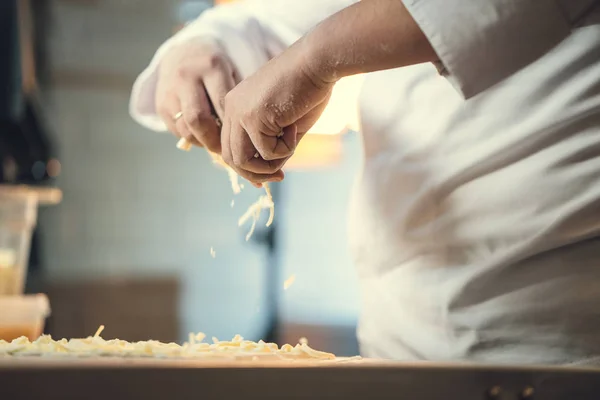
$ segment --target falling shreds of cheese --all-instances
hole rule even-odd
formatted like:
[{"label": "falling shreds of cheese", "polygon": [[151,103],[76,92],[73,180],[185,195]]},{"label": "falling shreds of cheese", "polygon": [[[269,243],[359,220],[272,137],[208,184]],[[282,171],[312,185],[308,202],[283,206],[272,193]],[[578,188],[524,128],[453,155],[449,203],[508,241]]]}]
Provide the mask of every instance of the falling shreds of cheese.
[{"label": "falling shreds of cheese", "polygon": [[[246,236],[246,241],[248,241],[254,232],[256,225],[260,218],[261,213],[263,209],[269,209],[269,218],[266,224],[267,227],[271,225],[274,219],[274,204],[268,183],[263,183],[263,187],[265,190],[265,195],[261,196],[255,203],[251,205],[246,212],[238,221],[238,226],[242,226],[244,224],[251,218],[252,218],[251,228]],[[239,183],[239,176],[230,166],[225,163],[220,155],[209,151],[208,152],[212,159],[213,163],[223,168],[227,171],[231,185],[234,194],[239,194],[244,187],[244,185]],[[181,138],[177,144],[177,148],[184,151],[191,151],[192,145],[186,138]],[[233,199],[230,206],[233,207]]]},{"label": "falling shreds of cheese", "polygon": [[229,176],[230,181],[233,192],[236,195],[240,193],[243,187],[239,184],[239,177],[235,171],[225,163],[221,157],[217,154],[209,152],[214,164],[218,165],[226,170]]},{"label": "falling shreds of cheese", "polygon": [[335,356],[330,353],[323,352],[310,348],[305,340],[294,346],[287,344],[280,348],[274,343],[257,342],[249,341],[238,335],[229,341],[221,341],[213,337],[213,344],[203,342],[206,336],[202,333],[195,334],[190,333],[188,341],[181,345],[174,343],[164,343],[152,340],[135,342],[130,342],[117,339],[105,340],[100,336],[105,326],[101,326],[94,335],[83,339],[66,339],[54,340],[48,335],[43,335],[31,342],[27,337],[21,337],[9,342],[0,339],[0,356],[45,356],[68,357],[143,357],[166,358],[219,358],[259,360],[264,358],[284,360],[310,359],[317,360],[335,360]]},{"label": "falling shreds of cheese", "polygon": [[252,235],[255,229],[256,225],[260,218],[261,213],[263,209],[269,209],[270,213],[269,218],[266,224],[267,227],[271,225],[273,221],[274,217],[274,205],[271,194],[269,186],[267,184],[263,184],[264,189],[265,187],[266,195],[260,196],[258,200],[248,208],[248,210],[239,218],[238,222],[238,226],[244,225],[248,220],[252,219],[251,227],[246,237],[246,241],[248,241]]},{"label": "falling shreds of cheese", "polygon": [[181,138],[176,145],[177,148],[184,151],[190,151],[192,148],[192,143],[187,140],[188,139],[182,138]]},{"label": "falling shreds of cheese", "polygon": [[[267,228],[271,225],[274,219],[274,204],[270,188],[267,182],[262,184],[265,191],[264,195],[260,196],[258,200],[250,206],[246,212],[238,219],[238,226],[244,225],[248,220],[252,219],[251,227],[246,237],[246,241],[248,241],[254,232],[263,209],[269,209],[269,217],[266,224]],[[225,169],[228,173],[232,189],[234,194],[239,194],[244,187],[239,182],[239,177],[235,171],[225,163],[219,155],[211,152],[209,153],[215,164]]]},{"label": "falling shreds of cheese", "polygon": [[210,249],[210,254],[212,258],[216,258],[216,252],[212,246]]},{"label": "falling shreds of cheese", "polygon": [[[269,217],[266,224],[267,228],[273,223],[274,217],[274,204],[271,191],[267,182],[262,184],[265,191],[264,195],[260,196],[256,202],[249,206],[248,210],[238,219],[238,226],[244,225],[248,220],[252,219],[251,227],[245,238],[247,242],[253,234],[263,209],[269,209]],[[239,194],[244,187],[239,181],[239,176],[231,167],[224,162],[221,156],[215,153],[208,151],[213,161],[213,163],[223,168],[227,171],[231,185],[234,194]],[[191,143],[186,138],[181,138],[177,144],[177,148],[186,151],[190,151],[192,147]],[[232,199],[231,206],[232,208],[235,202]]]},{"label": "falling shreds of cheese", "polygon": [[296,275],[294,274],[292,274],[284,283],[283,288],[284,286],[284,290],[286,290],[290,287],[292,286],[296,279]]}]

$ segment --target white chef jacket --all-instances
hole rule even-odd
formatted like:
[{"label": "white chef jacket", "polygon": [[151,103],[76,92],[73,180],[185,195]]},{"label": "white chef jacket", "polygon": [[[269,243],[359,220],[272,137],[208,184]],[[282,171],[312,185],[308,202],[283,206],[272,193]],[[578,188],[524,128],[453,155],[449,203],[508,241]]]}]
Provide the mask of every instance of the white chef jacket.
[{"label": "white chef jacket", "polygon": [[[600,363],[600,113],[600,7],[592,0],[403,0],[440,57],[439,65],[426,64],[368,74],[359,100],[364,143],[364,167],[355,184],[350,210],[349,240],[360,278],[362,303],[358,334],[363,355],[409,360],[462,360],[502,363]],[[210,37],[218,39],[244,77],[248,75],[327,16],[354,1],[334,0],[256,0],[217,7],[207,12],[164,44],[134,85],[130,113],[140,123],[154,130],[166,129],[154,110],[155,71],[165,50],[187,38]]]}]

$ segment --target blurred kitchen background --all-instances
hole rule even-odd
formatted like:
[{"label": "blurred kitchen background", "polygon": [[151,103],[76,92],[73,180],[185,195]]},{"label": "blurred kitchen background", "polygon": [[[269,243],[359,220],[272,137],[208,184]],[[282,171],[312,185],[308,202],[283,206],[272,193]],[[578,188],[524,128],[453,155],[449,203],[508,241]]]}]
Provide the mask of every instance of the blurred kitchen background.
[{"label": "blurred kitchen background", "polygon": [[[0,183],[54,186],[64,192],[60,204],[41,208],[31,245],[26,286],[27,293],[47,293],[52,311],[45,330],[57,338],[92,335],[100,323],[107,326],[102,336],[131,340],[156,339],[167,341],[185,341],[188,332],[201,331],[224,340],[238,333],[251,340],[265,339],[295,343],[305,335],[312,346],[346,356],[358,353],[355,335],[359,296],[355,272],[346,247],[346,210],[351,183],[360,165],[360,142],[356,133],[346,132],[331,124],[307,138],[284,182],[275,188],[276,218],[272,230],[262,224],[249,242],[244,241],[249,227],[238,228],[237,219],[262,192],[249,187],[234,199],[225,171],[215,168],[204,151],[180,152],[172,135],[149,132],[135,123],[127,112],[132,81],[148,63],[158,46],[188,21],[214,5],[209,1],[153,0],[1,0],[0,82],[2,86],[0,144]],[[295,276],[293,284],[284,290],[284,281]]]}]

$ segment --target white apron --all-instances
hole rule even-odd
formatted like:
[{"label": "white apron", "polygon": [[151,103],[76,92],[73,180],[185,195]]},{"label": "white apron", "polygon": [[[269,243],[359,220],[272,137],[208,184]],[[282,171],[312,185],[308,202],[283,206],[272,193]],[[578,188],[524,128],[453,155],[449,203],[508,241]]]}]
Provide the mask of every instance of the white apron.
[{"label": "white apron", "polygon": [[356,183],[351,208],[350,241],[360,277],[362,292],[362,311],[358,331],[361,349],[365,356],[415,360],[461,360],[520,363],[594,363],[600,359],[600,162],[600,24],[579,29],[548,54],[496,86],[465,101],[431,64],[377,73],[367,77],[361,97],[361,111],[365,153],[364,171]]}]

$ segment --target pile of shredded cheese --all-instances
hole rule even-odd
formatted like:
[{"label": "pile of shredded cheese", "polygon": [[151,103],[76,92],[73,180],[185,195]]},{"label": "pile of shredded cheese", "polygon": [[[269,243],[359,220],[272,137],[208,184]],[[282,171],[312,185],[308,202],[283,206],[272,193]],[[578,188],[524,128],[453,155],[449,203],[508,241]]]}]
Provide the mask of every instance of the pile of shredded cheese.
[{"label": "pile of shredded cheese", "polygon": [[[259,197],[259,199],[249,207],[247,211],[238,219],[238,226],[244,225],[248,220],[252,219],[251,227],[246,237],[246,241],[248,241],[254,232],[263,209],[269,209],[269,217],[266,226],[269,227],[272,223],[274,219],[274,203],[268,183],[263,183],[263,187],[265,190],[265,195]],[[239,194],[244,187],[243,185],[239,183],[239,177],[235,171],[228,165],[224,162],[220,155],[208,151],[214,163],[227,171],[233,192],[235,195]],[[177,144],[177,148],[186,151],[190,151],[193,145],[183,137]],[[233,207],[234,202],[232,199],[231,206]]]},{"label": "pile of shredded cheese", "polygon": [[332,354],[315,350],[309,347],[304,338],[295,347],[287,344],[279,348],[277,344],[244,340],[240,335],[236,335],[231,341],[220,341],[213,337],[213,344],[203,342],[205,335],[201,333],[195,335],[190,333],[189,340],[182,345],[174,343],[164,343],[154,340],[135,342],[130,342],[117,339],[105,340],[100,335],[105,326],[100,326],[95,335],[82,339],[69,339],[54,340],[48,335],[44,335],[32,342],[27,337],[21,337],[10,342],[0,340],[0,356],[10,356],[14,357],[23,356],[90,357],[131,357],[185,359],[219,358],[254,361],[264,359],[287,360],[333,360],[337,358]]}]

